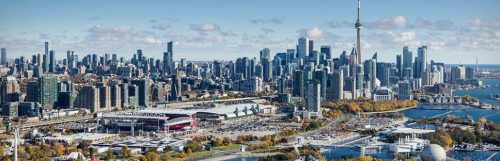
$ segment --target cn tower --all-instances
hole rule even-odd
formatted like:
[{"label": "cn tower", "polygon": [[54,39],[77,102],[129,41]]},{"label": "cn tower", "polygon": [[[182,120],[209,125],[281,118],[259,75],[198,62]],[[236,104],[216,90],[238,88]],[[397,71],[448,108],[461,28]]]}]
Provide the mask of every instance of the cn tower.
[{"label": "cn tower", "polygon": [[356,57],[357,61],[356,64],[361,64],[361,54],[360,37],[360,30],[363,28],[361,23],[360,22],[360,0],[358,0],[357,15],[357,20],[355,24],[355,28],[357,29],[357,35],[356,52]]}]

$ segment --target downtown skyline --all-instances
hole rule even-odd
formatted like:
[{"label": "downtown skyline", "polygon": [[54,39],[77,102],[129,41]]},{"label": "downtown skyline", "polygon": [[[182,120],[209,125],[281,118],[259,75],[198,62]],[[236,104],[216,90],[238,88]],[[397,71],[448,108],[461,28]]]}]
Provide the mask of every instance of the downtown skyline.
[{"label": "downtown skyline", "polygon": [[[199,1],[192,1],[179,3],[151,1],[147,3],[138,3],[124,0],[121,4],[112,5],[112,0],[92,4],[82,1],[54,3],[45,3],[32,1],[16,2],[0,2],[8,7],[0,12],[0,19],[5,20],[0,26],[0,47],[7,48],[8,58],[43,53],[43,41],[51,42],[51,49],[55,50],[59,60],[67,50],[73,50],[78,55],[111,53],[129,58],[138,49],[142,49],[146,55],[160,59],[166,48],[166,42],[173,40],[176,44],[176,54],[174,60],[185,58],[189,60],[233,60],[239,57],[258,57],[258,52],[264,48],[270,48],[272,56],[278,52],[284,52],[288,49],[294,49],[298,38],[303,34],[314,41],[317,48],[322,45],[332,45],[332,57],[338,57],[343,50],[350,51],[356,41],[356,32],[355,27],[357,1],[315,1],[308,3],[301,1],[258,1],[254,3],[217,1],[211,3]],[[451,3],[447,1],[409,1],[402,4],[397,1],[363,1],[361,15],[363,25],[361,45],[363,53],[362,61],[368,58],[377,51],[381,61],[393,61],[398,54],[402,54],[403,46],[408,45],[414,53],[419,46],[425,45],[429,47],[429,59],[452,64],[473,64],[477,56],[480,64],[494,64],[500,59],[498,43],[500,43],[500,23],[498,19],[497,2],[490,1]],[[293,12],[299,6],[305,9],[303,13]],[[79,9],[78,6],[92,7],[92,10]],[[401,6],[415,6],[408,9]]]}]

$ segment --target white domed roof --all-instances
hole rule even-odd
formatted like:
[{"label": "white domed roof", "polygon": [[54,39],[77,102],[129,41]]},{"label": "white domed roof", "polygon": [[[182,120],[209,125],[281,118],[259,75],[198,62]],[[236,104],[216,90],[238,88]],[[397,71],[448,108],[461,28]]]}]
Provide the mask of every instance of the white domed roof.
[{"label": "white domed roof", "polygon": [[445,161],[447,157],[446,158],[446,153],[444,149],[439,145],[436,144],[432,144],[424,148],[421,154],[421,159],[424,161]]}]

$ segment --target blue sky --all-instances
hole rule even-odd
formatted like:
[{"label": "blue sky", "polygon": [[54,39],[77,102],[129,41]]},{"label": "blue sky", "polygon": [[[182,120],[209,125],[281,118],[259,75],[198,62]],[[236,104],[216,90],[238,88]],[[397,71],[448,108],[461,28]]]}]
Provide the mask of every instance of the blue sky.
[{"label": "blue sky", "polygon": [[[231,60],[241,56],[257,57],[259,50],[266,47],[271,49],[271,53],[284,52],[288,48],[294,48],[298,37],[303,33],[315,41],[315,45],[318,50],[320,45],[332,45],[334,56],[339,55],[344,50],[349,51],[355,41],[355,31],[354,27],[356,0],[254,0],[250,1],[236,0],[195,0],[171,1],[147,0],[143,1],[121,0],[49,0],[45,1],[33,0],[0,0],[1,7],[0,14],[0,47],[7,48],[9,58],[22,55],[27,56],[43,52],[43,42],[49,40],[58,57],[62,58],[67,50],[72,50],[81,55],[92,53],[101,54],[112,52],[129,58],[137,49],[143,49],[145,55],[159,58],[166,49],[166,42],[171,40],[175,41],[174,59],[186,58],[190,60],[212,60],[216,59]],[[397,54],[401,54],[403,45],[408,45],[416,53],[417,46],[424,45],[429,46],[429,58],[451,64],[464,63],[474,63],[477,56],[481,63],[498,64],[500,58],[500,2],[493,0],[365,0],[361,2],[362,10],[361,16],[364,27],[362,35],[363,59],[378,51],[381,61],[394,61]]]}]

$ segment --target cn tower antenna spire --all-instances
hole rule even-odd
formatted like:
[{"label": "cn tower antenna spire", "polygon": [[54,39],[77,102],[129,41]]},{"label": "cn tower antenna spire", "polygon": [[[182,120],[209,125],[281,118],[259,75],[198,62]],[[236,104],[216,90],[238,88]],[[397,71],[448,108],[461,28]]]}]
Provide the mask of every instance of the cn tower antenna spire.
[{"label": "cn tower antenna spire", "polygon": [[357,29],[357,35],[356,52],[356,60],[359,65],[361,62],[361,44],[360,40],[361,38],[360,31],[362,27],[362,25],[360,21],[360,0],[358,0],[357,15],[357,20],[355,24],[355,28]]}]

